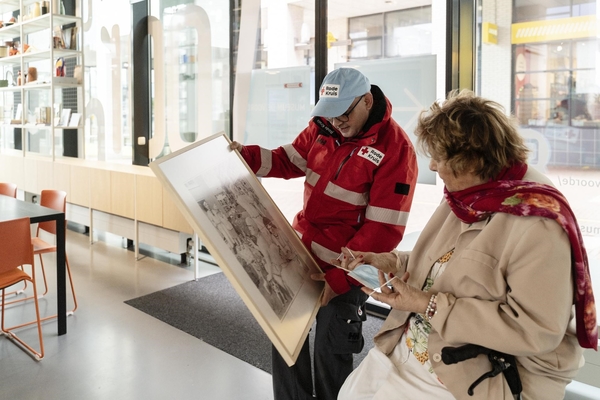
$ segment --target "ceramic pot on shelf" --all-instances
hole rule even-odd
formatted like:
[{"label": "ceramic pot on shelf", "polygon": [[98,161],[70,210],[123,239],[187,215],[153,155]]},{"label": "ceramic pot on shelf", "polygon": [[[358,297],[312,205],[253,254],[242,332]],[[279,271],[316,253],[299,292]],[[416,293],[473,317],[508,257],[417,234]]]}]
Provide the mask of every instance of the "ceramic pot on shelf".
[{"label": "ceramic pot on shelf", "polygon": [[38,17],[41,15],[41,9],[40,4],[41,3],[37,2],[32,5],[32,9],[31,13],[33,18]]},{"label": "ceramic pot on shelf", "polygon": [[27,79],[27,83],[33,82],[37,80],[37,69],[34,67],[30,67],[28,68]]},{"label": "ceramic pot on shelf", "polygon": [[73,77],[76,78],[78,84],[81,84],[83,79],[83,75],[82,66],[80,65],[76,65],[74,68],[73,73]]}]

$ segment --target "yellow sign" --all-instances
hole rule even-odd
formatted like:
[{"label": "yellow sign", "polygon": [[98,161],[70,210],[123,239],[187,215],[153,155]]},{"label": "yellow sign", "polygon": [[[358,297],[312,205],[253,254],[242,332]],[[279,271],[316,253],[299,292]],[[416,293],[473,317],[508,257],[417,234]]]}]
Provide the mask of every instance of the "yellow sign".
[{"label": "yellow sign", "polygon": [[488,22],[483,22],[482,27],[482,39],[483,43],[488,44],[497,44],[498,29],[496,24],[495,24]]},{"label": "yellow sign", "polygon": [[333,32],[328,32],[327,35],[327,47],[328,49],[331,48],[331,44],[332,42],[336,42],[337,40],[332,33]]},{"label": "yellow sign", "polygon": [[599,35],[597,18],[594,14],[593,16],[587,16],[550,20],[526,22],[512,24],[511,31],[511,40],[512,44],[517,44],[539,42],[580,38],[595,37]]}]

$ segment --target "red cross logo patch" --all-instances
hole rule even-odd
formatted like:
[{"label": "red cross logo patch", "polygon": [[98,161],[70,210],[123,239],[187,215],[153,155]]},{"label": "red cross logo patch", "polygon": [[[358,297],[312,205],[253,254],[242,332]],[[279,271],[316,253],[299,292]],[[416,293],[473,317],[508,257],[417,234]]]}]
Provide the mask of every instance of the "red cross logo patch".
[{"label": "red cross logo patch", "polygon": [[359,150],[358,155],[359,156],[371,162],[376,165],[379,165],[382,160],[384,157],[384,153],[376,149],[369,146],[364,146]]},{"label": "red cross logo patch", "polygon": [[341,85],[331,84],[326,84],[324,85],[323,85],[320,91],[320,97],[325,98],[339,98],[340,86]]}]

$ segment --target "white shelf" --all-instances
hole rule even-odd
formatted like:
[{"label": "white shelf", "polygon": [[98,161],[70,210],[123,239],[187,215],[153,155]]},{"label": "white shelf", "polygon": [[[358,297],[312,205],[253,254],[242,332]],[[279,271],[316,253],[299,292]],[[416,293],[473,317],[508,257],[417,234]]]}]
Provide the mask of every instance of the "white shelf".
[{"label": "white shelf", "polygon": [[82,126],[54,126],[54,129],[58,130],[73,129],[81,129],[84,127]]},{"label": "white shelf", "polygon": [[[50,153],[43,155],[50,155],[54,158],[58,156],[55,147],[61,143],[62,131],[68,129],[79,130],[78,136],[82,134],[85,118],[84,85],[72,77],[55,77],[57,60],[63,58],[71,76],[73,65],[84,66],[83,42],[83,22],[80,16],[65,15],[57,14],[53,1],[49,0],[50,9],[48,13],[34,17],[27,17],[30,6],[40,0],[0,0],[0,13],[20,12],[21,20],[8,26],[0,27],[0,41],[11,41],[17,38],[21,44],[20,49],[25,48],[25,44],[30,45],[28,52],[0,58],[0,80],[8,80],[10,84],[18,82],[16,71],[22,71],[22,79],[25,80],[28,69],[36,67],[38,81],[15,86],[0,87],[0,107],[6,110],[22,109],[22,115],[31,121],[33,113],[45,113],[44,108],[52,110],[48,124],[35,124],[24,121],[4,119],[0,124],[3,127],[23,129],[23,144],[27,139],[25,131],[40,130],[50,131],[50,136],[46,136]],[[77,49],[53,48],[56,28],[65,29],[73,27],[78,28],[75,37]],[[57,126],[60,119],[55,113],[61,103],[64,109],[71,108],[81,116],[80,126]],[[81,0],[77,0],[76,10],[81,10]],[[71,37],[61,38],[69,44]],[[75,93],[61,89],[78,89]]]},{"label": "white shelf", "polygon": [[23,90],[27,91],[46,90],[53,89],[57,89],[76,88],[81,86],[77,84],[52,84],[49,82],[43,82],[39,83],[35,82],[36,83],[29,83],[25,85],[21,86]]},{"label": "white shelf", "polygon": [[73,16],[55,14],[51,14],[47,13],[38,17],[33,18],[20,23],[17,25],[22,25],[23,29],[23,33],[26,35],[32,33],[41,31],[47,29],[51,27],[61,26],[75,23],[73,24],[81,25],[81,18]]},{"label": "white shelf", "polygon": [[0,65],[20,65],[22,61],[22,58],[20,54],[16,55],[4,57],[0,58]]},{"label": "white shelf", "polygon": [[[82,52],[76,50],[64,49],[49,49],[47,50],[40,50],[32,52],[28,52],[20,55],[12,56],[22,58],[24,62],[31,62],[49,60],[47,59],[53,58],[55,59],[61,57],[65,58],[80,57]],[[1,61],[5,58],[0,58]]]},{"label": "white shelf", "polygon": [[[24,21],[14,23],[10,25],[4,25],[4,27],[0,28],[0,38],[12,39],[21,36],[21,28],[23,36],[33,33],[60,26],[72,24],[81,25],[81,18],[75,16],[55,14],[50,14],[49,13]],[[0,4],[0,10],[5,2],[1,1]]]},{"label": "white shelf", "polygon": [[12,24],[7,26],[6,24],[3,28],[0,28],[0,38],[4,39],[8,39],[12,40],[15,37],[19,37],[20,35],[20,24],[18,23],[14,23]]},{"label": "white shelf", "polygon": [[21,86],[10,86],[6,87],[2,87],[0,88],[0,92],[14,92],[19,91],[22,89]]}]

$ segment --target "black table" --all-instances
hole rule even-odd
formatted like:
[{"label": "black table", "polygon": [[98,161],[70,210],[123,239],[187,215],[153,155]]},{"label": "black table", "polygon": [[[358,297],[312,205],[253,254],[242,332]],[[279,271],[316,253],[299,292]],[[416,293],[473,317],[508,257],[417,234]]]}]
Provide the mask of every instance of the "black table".
[{"label": "black table", "polygon": [[57,307],[58,329],[58,335],[62,335],[67,333],[67,314],[65,252],[65,214],[60,211],[16,199],[8,196],[0,195],[0,221],[5,221],[28,217],[30,218],[31,223],[36,223],[48,221],[56,221],[56,239],[57,253],[56,257],[57,279]]}]

